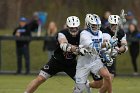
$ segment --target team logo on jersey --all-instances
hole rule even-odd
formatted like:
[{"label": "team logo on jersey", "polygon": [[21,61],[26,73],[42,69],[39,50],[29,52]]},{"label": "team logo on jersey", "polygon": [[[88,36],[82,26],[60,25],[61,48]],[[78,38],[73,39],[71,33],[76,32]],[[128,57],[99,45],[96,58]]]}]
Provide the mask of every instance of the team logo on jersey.
[{"label": "team logo on jersey", "polygon": [[91,40],[95,43],[101,43],[102,42],[102,38],[98,39],[93,39]]},{"label": "team logo on jersey", "polygon": [[93,43],[92,41],[92,45],[97,51],[101,48],[102,38],[98,39],[92,39]]},{"label": "team logo on jersey", "polygon": [[49,65],[45,65],[44,68],[45,69],[49,69]]}]

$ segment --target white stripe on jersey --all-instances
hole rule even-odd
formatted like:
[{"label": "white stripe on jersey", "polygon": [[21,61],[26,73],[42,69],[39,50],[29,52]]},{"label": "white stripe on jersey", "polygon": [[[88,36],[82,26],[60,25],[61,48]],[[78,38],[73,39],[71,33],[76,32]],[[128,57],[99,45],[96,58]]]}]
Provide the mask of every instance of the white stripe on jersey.
[{"label": "white stripe on jersey", "polygon": [[62,33],[58,33],[58,41],[59,41],[63,38],[65,38],[67,40],[65,35]]}]

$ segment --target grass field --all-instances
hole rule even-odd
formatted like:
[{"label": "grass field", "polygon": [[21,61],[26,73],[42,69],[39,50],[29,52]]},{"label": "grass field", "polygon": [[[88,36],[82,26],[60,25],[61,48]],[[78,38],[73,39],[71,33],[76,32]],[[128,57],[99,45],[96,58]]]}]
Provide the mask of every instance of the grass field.
[{"label": "grass field", "polygon": [[[30,81],[36,77],[37,76],[30,76],[32,75],[27,76],[21,75],[15,76],[17,75],[0,75],[0,93],[23,93],[25,89],[25,88]],[[50,78],[48,81],[41,85],[35,93],[72,93],[73,88],[74,84],[74,83],[71,79],[66,76],[57,76]],[[116,77],[114,81],[113,82],[113,93],[140,93],[140,78],[136,77]],[[95,89],[94,88],[93,93],[97,93],[97,90]]]}]

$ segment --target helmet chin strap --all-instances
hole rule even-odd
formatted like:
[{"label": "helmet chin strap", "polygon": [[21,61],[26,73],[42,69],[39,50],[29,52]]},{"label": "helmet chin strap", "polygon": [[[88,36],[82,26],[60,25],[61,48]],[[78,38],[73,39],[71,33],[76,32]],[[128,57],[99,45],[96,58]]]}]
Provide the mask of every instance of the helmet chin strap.
[{"label": "helmet chin strap", "polygon": [[100,31],[96,30],[97,31],[92,30],[92,27],[91,27],[87,29],[92,35],[97,36],[98,36],[98,32]]}]

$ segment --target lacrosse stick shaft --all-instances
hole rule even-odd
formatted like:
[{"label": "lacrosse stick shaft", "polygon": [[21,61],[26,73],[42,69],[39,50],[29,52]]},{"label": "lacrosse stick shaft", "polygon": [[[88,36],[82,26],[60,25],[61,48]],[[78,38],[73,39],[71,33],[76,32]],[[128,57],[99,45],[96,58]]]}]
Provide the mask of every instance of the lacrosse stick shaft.
[{"label": "lacrosse stick shaft", "polygon": [[[119,27],[121,24],[122,26],[125,21],[126,23],[125,15],[126,15],[124,11],[124,9],[122,9],[120,15],[120,21],[116,28],[115,34],[114,34],[113,38],[117,38],[117,34],[119,30]],[[109,56],[111,57],[114,47],[113,48],[112,46],[111,51]]]}]

